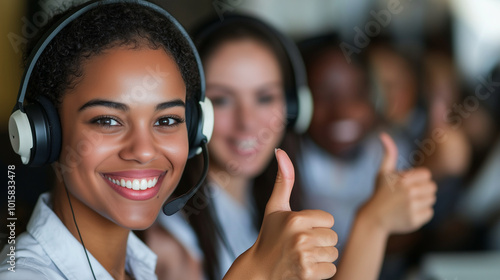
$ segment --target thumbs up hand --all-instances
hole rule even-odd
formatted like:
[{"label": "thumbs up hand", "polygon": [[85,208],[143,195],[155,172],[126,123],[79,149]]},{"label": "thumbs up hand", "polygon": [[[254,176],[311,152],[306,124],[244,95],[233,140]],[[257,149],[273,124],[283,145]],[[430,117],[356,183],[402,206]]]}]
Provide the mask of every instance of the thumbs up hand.
[{"label": "thumbs up hand", "polygon": [[278,171],[275,182],[274,188],[270,198],[266,206],[265,215],[266,216],[276,212],[285,211],[291,211],[290,205],[289,201],[290,201],[291,194],[295,180],[295,174],[293,165],[288,156],[283,150],[277,149],[275,152],[276,158],[278,162]]},{"label": "thumbs up hand", "polygon": [[361,208],[360,213],[371,216],[371,220],[375,221],[387,234],[396,233],[408,233],[418,229],[432,218],[433,214],[433,208],[436,198],[436,192],[437,188],[435,183],[431,178],[431,172],[426,168],[419,167],[400,172],[396,171],[396,166],[398,153],[396,145],[389,135],[382,133],[380,136],[385,152],[377,177],[375,191],[369,201]]},{"label": "thumbs up hand", "polygon": [[[338,252],[335,246],[337,242],[337,235],[331,228],[334,223],[333,216],[326,212],[319,210],[306,210],[298,212],[291,211],[289,201],[294,182],[294,168],[287,154],[281,150],[277,150],[276,155],[279,167],[273,191],[266,207],[264,219],[259,236],[254,245],[237,259],[227,274],[224,279],[325,279],[333,277],[337,271],[333,262],[338,258]],[[247,273],[240,274],[245,268]]]}]

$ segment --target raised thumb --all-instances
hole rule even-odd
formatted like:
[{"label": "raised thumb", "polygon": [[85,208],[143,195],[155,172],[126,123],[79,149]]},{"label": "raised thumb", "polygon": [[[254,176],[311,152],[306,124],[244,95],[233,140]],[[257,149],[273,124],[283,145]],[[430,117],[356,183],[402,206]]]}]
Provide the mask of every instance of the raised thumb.
[{"label": "raised thumb", "polygon": [[380,135],[380,139],[384,148],[384,154],[380,167],[380,173],[387,173],[396,171],[396,167],[398,154],[398,150],[396,145],[393,140],[387,133],[383,132]]},{"label": "raised thumb", "polygon": [[273,191],[269,200],[266,207],[265,215],[271,214],[271,213],[279,211],[291,211],[290,204],[289,202],[294,183],[295,177],[294,168],[292,163],[286,152],[278,148],[275,153],[278,163],[278,170],[275,182]]}]

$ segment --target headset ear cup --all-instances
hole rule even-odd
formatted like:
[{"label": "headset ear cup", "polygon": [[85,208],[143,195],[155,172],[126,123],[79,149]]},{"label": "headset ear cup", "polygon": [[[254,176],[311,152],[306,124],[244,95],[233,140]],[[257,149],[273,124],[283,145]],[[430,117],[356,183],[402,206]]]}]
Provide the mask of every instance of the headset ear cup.
[{"label": "headset ear cup", "polygon": [[186,122],[188,131],[189,145],[189,154],[188,158],[191,158],[201,153],[202,149],[203,142],[208,143],[212,135],[214,124],[214,112],[212,104],[210,100],[205,97],[203,101],[198,102],[193,99],[187,102],[186,107]]},{"label": "headset ear cup", "polygon": [[31,166],[39,166],[53,162],[58,159],[61,147],[61,132],[60,123],[56,109],[52,102],[45,97],[39,95],[33,104],[28,104],[25,108],[31,127],[33,135],[33,147],[29,164]]},{"label": "headset ear cup", "polygon": [[56,108],[50,100],[44,96],[38,96],[37,100],[44,112],[47,118],[46,119],[49,129],[49,140],[47,144],[49,149],[49,156],[46,162],[48,164],[56,161],[59,157],[61,149],[62,141],[62,132],[61,128],[60,119]]},{"label": "headset ear cup", "polygon": [[189,153],[188,158],[191,158],[196,155],[200,143],[198,139],[199,137],[198,133],[200,130],[198,127],[202,121],[200,117],[199,111],[196,99],[192,97],[189,97],[186,103],[186,124],[188,133],[189,145]]},{"label": "headset ear cup", "polygon": [[308,128],[312,119],[313,114],[314,110],[314,105],[312,95],[308,86],[300,86],[297,91],[297,97],[298,113],[296,121],[294,125],[294,129],[296,133],[301,134],[305,132]]},{"label": "headset ear cup", "polygon": [[23,164],[28,164],[31,159],[31,152],[33,148],[33,134],[29,119],[26,113],[18,109],[14,111],[10,117],[9,122],[9,136],[13,150],[20,156]]},{"label": "headset ear cup", "polygon": [[215,121],[214,123],[214,110],[213,105],[211,101],[208,97],[205,97],[204,101],[200,101],[200,106],[202,110],[203,120],[203,126],[202,131],[203,135],[206,139],[207,143],[210,142],[213,133]]}]

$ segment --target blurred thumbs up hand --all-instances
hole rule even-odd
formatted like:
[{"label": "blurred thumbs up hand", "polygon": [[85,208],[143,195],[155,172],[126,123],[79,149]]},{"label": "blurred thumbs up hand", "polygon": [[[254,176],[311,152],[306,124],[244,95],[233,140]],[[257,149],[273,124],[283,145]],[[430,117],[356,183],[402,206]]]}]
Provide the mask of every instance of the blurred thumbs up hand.
[{"label": "blurred thumbs up hand", "polygon": [[396,170],[398,151],[394,142],[388,134],[382,133],[380,138],[385,150],[383,158],[376,181],[375,192],[369,200],[360,210],[363,215],[367,216],[379,227],[388,234],[397,233],[408,233],[417,230],[431,219],[434,213],[433,206],[436,200],[436,194],[437,188],[436,183],[432,180],[430,171],[426,168],[419,167],[400,172]]},{"label": "blurred thumbs up hand", "polygon": [[279,167],[273,191],[266,207],[263,223],[257,240],[254,245],[237,259],[224,278],[225,280],[234,279],[325,279],[333,277],[337,271],[333,262],[338,258],[338,252],[335,246],[337,242],[337,235],[331,228],[334,223],[333,215],[320,210],[307,210],[296,212],[291,211],[289,202],[295,179],[293,165],[285,151],[277,150],[276,155]]}]

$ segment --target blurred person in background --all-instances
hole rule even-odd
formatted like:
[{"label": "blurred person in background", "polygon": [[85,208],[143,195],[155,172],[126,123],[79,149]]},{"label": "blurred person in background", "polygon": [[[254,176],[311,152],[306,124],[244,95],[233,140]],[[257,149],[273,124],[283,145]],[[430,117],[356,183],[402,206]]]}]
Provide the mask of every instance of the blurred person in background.
[{"label": "blurred person in background", "polygon": [[469,118],[464,119],[464,128],[472,144],[474,153],[473,162],[474,166],[469,173],[470,178],[467,184],[465,192],[462,196],[456,209],[459,223],[457,226],[461,226],[467,230],[469,241],[475,245],[474,249],[495,250],[500,250],[500,209],[499,205],[500,197],[500,149],[500,66],[498,66],[486,77],[492,82],[489,88],[485,85],[475,85],[474,94],[467,95],[471,98],[481,99],[477,110],[470,113]]},{"label": "blurred person in background", "polygon": [[422,98],[428,111],[426,134],[420,139],[415,140],[417,147],[425,156],[421,165],[429,168],[438,184],[437,201],[435,216],[426,230],[426,235],[420,247],[421,252],[432,250],[455,250],[462,246],[462,243],[450,236],[459,236],[451,233],[454,229],[448,222],[454,215],[458,200],[464,190],[464,186],[471,159],[471,146],[461,121],[454,123],[453,119],[462,117],[454,111],[463,106],[464,99],[462,98],[463,86],[453,59],[451,46],[436,43],[434,39],[430,38],[428,44],[422,60],[423,60],[422,74],[423,90]]},{"label": "blurred person in background", "polygon": [[301,141],[301,149],[299,163],[300,170],[303,174],[303,181],[310,185],[308,189],[304,194],[304,203],[338,215],[334,227],[340,235],[339,247],[340,251],[344,246],[357,210],[372,195],[378,166],[382,156],[379,139],[374,130],[377,123],[377,117],[371,101],[370,90],[365,61],[357,56],[353,57],[352,63],[348,63],[338,46],[340,41],[334,33],[309,39],[299,43],[306,67],[308,76],[308,82],[312,93],[314,104],[314,112],[310,127]]},{"label": "blurred person in background", "polygon": [[[372,195],[379,164],[383,156],[377,131],[381,128],[380,119],[374,104],[374,92],[371,88],[367,62],[362,55],[355,56],[349,64],[339,47],[340,40],[333,34],[308,39],[300,44],[307,70],[309,83],[314,100],[315,108],[310,128],[301,140],[300,166],[305,182],[314,182],[304,195],[306,203],[333,213],[338,213],[335,227],[340,236],[347,236],[357,210]],[[400,155],[409,154],[407,140],[396,133],[394,128],[385,126],[395,137]],[[399,156],[398,168],[410,168],[409,164],[400,160],[403,156]],[[346,238],[339,240],[339,249],[346,242]]]},{"label": "blurred person in background", "polygon": [[[398,150],[406,155],[404,138],[395,133],[397,146],[390,148],[383,139],[384,154],[380,148],[379,132],[380,127],[373,103],[373,97],[366,62],[363,55],[358,55],[349,63],[339,47],[340,41],[334,33],[302,41],[300,45],[307,69],[308,79],[315,106],[311,125],[306,134],[298,140],[298,165],[302,179],[304,205],[321,209],[336,215],[336,221],[334,228],[339,235],[340,265],[337,278],[349,277],[348,270],[342,270],[353,255],[353,247],[360,246],[369,235],[359,238],[358,233],[368,213],[376,213],[369,220],[381,221],[396,220],[397,211],[405,212],[405,207],[401,205],[385,208],[375,202],[380,198],[384,188],[381,183],[382,174],[386,174],[383,168],[388,157],[388,151],[393,148],[392,173],[399,169],[408,169],[412,167],[399,159]],[[412,232],[421,226],[423,222],[403,230],[390,227],[384,233],[380,243],[384,251],[387,239],[391,234]],[[429,172],[425,168],[420,169],[410,169],[416,173],[410,176],[411,171],[404,171],[400,173],[407,180],[412,177],[418,179],[418,172]],[[423,203],[428,208],[433,202],[435,188],[422,196],[429,200]],[[393,192],[384,196],[386,206],[398,200]],[[368,254],[377,254],[377,250],[367,251]],[[421,181],[417,179],[414,183],[418,181],[424,185],[425,179]],[[375,219],[382,211],[384,215]],[[416,186],[404,185],[409,189]],[[384,258],[381,252],[379,262]],[[398,191],[398,186],[392,190]]]},{"label": "blurred person in background", "polygon": [[430,169],[437,180],[444,179],[448,177],[461,177],[468,171],[471,151],[470,145],[463,127],[459,126],[453,126],[449,121],[449,112],[462,101],[460,97],[462,92],[461,84],[451,54],[448,52],[430,49],[425,55],[424,60],[424,75],[423,80],[424,88],[423,93],[428,111],[428,123],[426,136],[428,147],[426,156],[423,165]]},{"label": "blurred person in background", "polygon": [[[463,193],[465,177],[468,171],[471,157],[471,146],[460,118],[458,125],[449,121],[457,117],[456,107],[462,105],[462,84],[452,56],[452,48],[447,44],[438,44],[435,39],[429,38],[428,44],[424,53],[410,55],[397,49],[386,38],[375,44],[370,52],[371,60],[383,102],[385,110],[381,112],[386,123],[401,132],[410,151],[405,157],[413,166],[421,166],[429,168],[438,185],[437,201],[433,220],[419,232],[411,236],[401,236],[392,238],[389,244],[389,251],[397,256],[403,254],[410,256],[407,265],[416,265],[423,253],[434,250],[446,250],[463,248],[465,242],[460,238],[450,238],[458,234],[450,234],[458,228],[448,222],[455,214],[455,209],[459,196]],[[389,275],[397,275],[397,258],[392,258],[387,264],[385,272]],[[404,270],[405,264],[399,264],[399,270]]]}]

